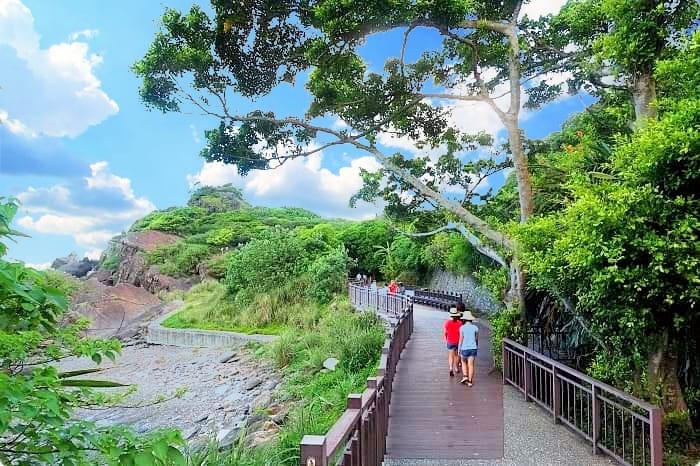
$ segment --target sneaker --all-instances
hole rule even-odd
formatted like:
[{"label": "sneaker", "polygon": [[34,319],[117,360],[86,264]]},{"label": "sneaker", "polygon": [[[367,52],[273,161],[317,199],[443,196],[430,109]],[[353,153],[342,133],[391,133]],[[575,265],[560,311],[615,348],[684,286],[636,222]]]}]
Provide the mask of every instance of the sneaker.
[{"label": "sneaker", "polygon": [[454,371],[452,370],[449,371],[449,376],[452,377],[454,377]]},{"label": "sneaker", "polygon": [[467,377],[463,377],[461,381],[459,382],[462,384],[468,383],[469,382]]},{"label": "sneaker", "polygon": [[467,383],[467,387],[472,387],[473,385],[472,381],[469,381],[468,379]]}]

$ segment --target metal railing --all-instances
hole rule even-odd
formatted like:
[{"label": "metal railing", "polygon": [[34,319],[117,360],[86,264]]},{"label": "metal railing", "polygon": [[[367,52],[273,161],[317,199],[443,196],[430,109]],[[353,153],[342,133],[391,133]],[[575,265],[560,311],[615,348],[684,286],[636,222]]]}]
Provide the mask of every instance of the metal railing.
[{"label": "metal railing", "polygon": [[602,452],[612,457],[622,464],[633,466],[642,465],[661,466],[663,457],[662,428],[662,412],[660,408],[649,404],[508,339],[503,339],[503,381],[519,389],[525,396],[526,401],[533,401],[551,414],[555,423],[562,423],[590,442],[594,454]]},{"label": "metal railing", "polygon": [[349,283],[348,288],[349,297],[352,304],[359,309],[372,309],[379,313],[384,313],[393,316],[399,316],[403,310],[411,304],[411,298],[405,295],[374,291],[370,288],[365,286]]},{"label": "metal railing", "polygon": [[[380,360],[377,376],[368,378],[367,387],[362,394],[349,394],[347,408],[340,418],[325,435],[304,435],[300,445],[300,465],[305,466],[381,466],[385,455],[391,397],[396,368],[402,352],[413,331],[413,309],[411,301],[402,296],[404,307],[389,324]],[[349,291],[352,303],[358,306],[362,303],[375,303],[375,310],[386,309],[394,313],[394,300],[386,301],[376,296],[365,301],[367,295],[353,290],[354,285],[350,284]]]}]

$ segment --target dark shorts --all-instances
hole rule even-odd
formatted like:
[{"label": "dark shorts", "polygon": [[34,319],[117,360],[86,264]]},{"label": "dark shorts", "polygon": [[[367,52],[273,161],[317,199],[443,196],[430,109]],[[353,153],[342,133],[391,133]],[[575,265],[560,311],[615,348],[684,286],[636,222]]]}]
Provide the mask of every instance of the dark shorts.
[{"label": "dark shorts", "polygon": [[446,345],[448,350],[456,350],[458,349],[458,345],[456,342],[455,344],[447,343],[447,345]]},{"label": "dark shorts", "polygon": [[477,355],[477,349],[467,349],[459,351],[462,358],[466,359],[470,357],[476,357]]}]

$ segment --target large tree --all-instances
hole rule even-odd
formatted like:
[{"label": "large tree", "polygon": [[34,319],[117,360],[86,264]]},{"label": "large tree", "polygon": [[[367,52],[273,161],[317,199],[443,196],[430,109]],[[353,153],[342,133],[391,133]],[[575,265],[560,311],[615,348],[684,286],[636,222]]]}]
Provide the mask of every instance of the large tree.
[{"label": "large tree", "polygon": [[538,89],[541,97],[548,98],[564,90],[576,92],[582,88],[589,93],[599,96],[609,93],[620,93],[629,97],[634,109],[636,127],[642,127],[646,121],[657,117],[657,84],[654,75],[658,60],[669,57],[691,30],[697,27],[700,10],[700,3],[692,0],[569,0],[557,16],[524,21],[522,34],[531,50],[530,56],[538,65],[555,72],[566,72],[569,76],[566,84],[542,82]]},{"label": "large tree", "polygon": [[[304,157],[333,146],[347,144],[372,155],[413,194],[414,202],[447,209],[479,236],[472,238],[492,244],[487,250],[499,262],[508,262],[511,270],[511,295],[522,303],[524,277],[518,267],[514,240],[473,213],[470,190],[461,198],[444,194],[446,185],[462,185],[489,174],[494,165],[465,166],[459,157],[490,139],[460,131],[451,116],[455,102],[484,102],[497,116],[507,131],[507,142],[500,147],[512,163],[517,181],[520,219],[523,223],[534,213],[531,177],[519,122],[524,83],[548,72],[549,68],[528,57],[520,29],[522,1],[413,1],[403,0],[363,2],[361,9],[356,3],[338,0],[299,1],[212,0],[213,17],[194,5],[186,14],[168,8],[162,19],[162,28],[144,58],[133,67],[144,82],[140,93],[146,105],[166,112],[193,109],[217,119],[218,128],[207,132],[208,145],[201,153],[206,160],[234,163],[242,175],[253,169],[272,169],[293,158]],[[313,102],[303,115],[280,116],[264,109],[242,114],[231,111],[234,95],[255,99],[296,78],[302,71],[310,71],[306,85]],[[370,35],[395,29],[403,33],[402,44],[379,72],[369,70],[358,49]],[[437,167],[440,177],[424,176],[435,161],[416,159],[404,153],[387,154],[376,142],[381,132],[410,139],[417,147],[428,147],[442,153]],[[407,49],[421,46],[412,42],[415,31],[428,29],[441,38],[437,50],[426,50],[416,59],[408,61]],[[532,106],[542,102],[542,96],[536,87],[529,86]],[[340,130],[327,123],[329,117],[341,118],[349,127]]]}]

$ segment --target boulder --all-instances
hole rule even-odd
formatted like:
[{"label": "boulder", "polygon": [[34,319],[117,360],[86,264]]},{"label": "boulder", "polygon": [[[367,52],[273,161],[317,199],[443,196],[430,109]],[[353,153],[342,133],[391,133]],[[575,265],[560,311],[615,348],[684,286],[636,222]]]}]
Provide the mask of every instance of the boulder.
[{"label": "boulder", "polygon": [[256,378],[252,378],[247,381],[244,387],[247,391],[253,390],[253,389],[257,387],[262,383],[262,379]]},{"label": "boulder", "polygon": [[334,371],[339,361],[338,359],[334,358],[327,358],[323,363],[323,367],[329,371]]},{"label": "boulder", "polygon": [[270,393],[266,391],[264,391],[253,400],[250,407],[253,411],[265,408],[271,403],[272,399]]},{"label": "boulder", "polygon": [[151,266],[146,271],[140,285],[155,295],[161,291],[187,290],[192,287],[193,283],[191,280],[175,278],[161,273],[157,266]]}]

